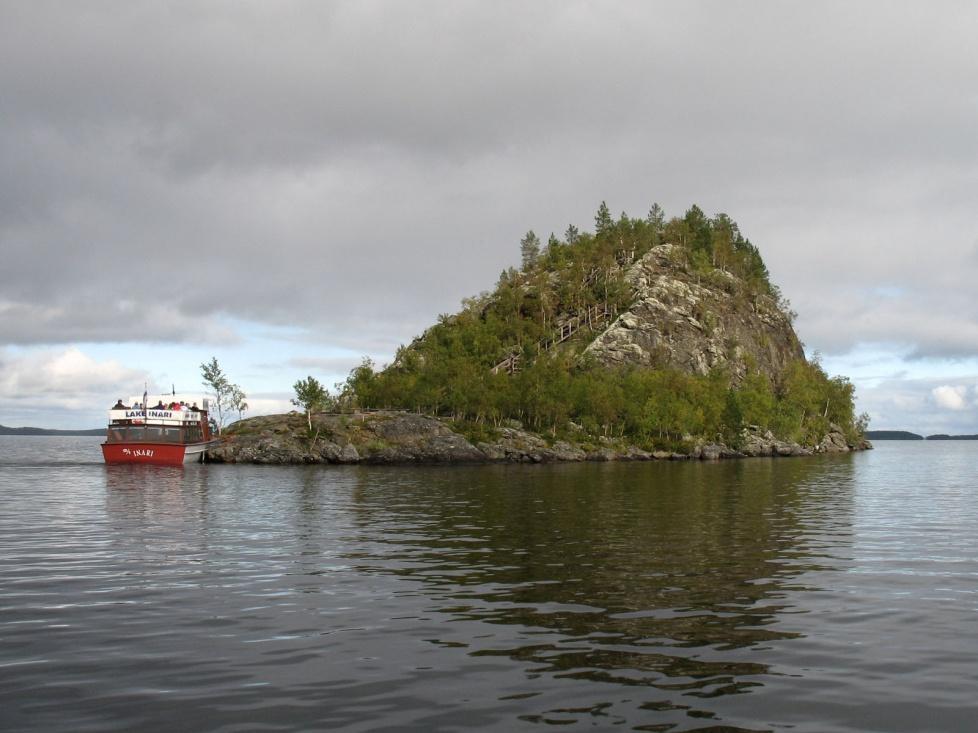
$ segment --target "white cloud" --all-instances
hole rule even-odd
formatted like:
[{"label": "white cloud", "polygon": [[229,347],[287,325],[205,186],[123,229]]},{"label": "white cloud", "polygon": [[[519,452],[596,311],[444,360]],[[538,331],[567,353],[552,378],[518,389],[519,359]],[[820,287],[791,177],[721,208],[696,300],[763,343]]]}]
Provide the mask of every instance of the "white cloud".
[{"label": "white cloud", "polygon": [[0,349],[0,423],[11,426],[90,428],[99,427],[106,419],[106,411],[115,400],[133,394],[147,381],[151,390],[155,387],[147,371],[126,366],[115,359],[97,361],[76,347],[61,349],[35,350],[20,352]]},{"label": "white cloud", "polygon": [[102,400],[107,408],[115,398],[128,395],[136,384],[141,385],[149,378],[145,371],[126,367],[114,360],[96,361],[74,346],[63,350],[48,350],[13,356],[8,353],[0,356],[0,398],[7,404],[16,403],[72,409],[89,404],[93,400]]},{"label": "white cloud", "polygon": [[967,399],[968,387],[960,385],[954,386],[946,385],[942,385],[934,388],[931,392],[937,405],[945,409],[957,411],[966,409],[969,405]]}]

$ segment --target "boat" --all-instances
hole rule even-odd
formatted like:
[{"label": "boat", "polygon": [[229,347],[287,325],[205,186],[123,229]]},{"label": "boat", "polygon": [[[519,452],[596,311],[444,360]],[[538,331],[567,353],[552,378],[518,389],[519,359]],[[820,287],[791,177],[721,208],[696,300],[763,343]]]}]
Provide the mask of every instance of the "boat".
[{"label": "boat", "polygon": [[[216,446],[221,441],[212,435],[208,415],[209,400],[201,395],[173,394],[151,397],[144,394],[119,403],[110,410],[106,441],[101,445],[104,459],[107,464],[134,464],[179,465],[204,461],[207,449]],[[133,406],[118,409],[123,404]]]}]

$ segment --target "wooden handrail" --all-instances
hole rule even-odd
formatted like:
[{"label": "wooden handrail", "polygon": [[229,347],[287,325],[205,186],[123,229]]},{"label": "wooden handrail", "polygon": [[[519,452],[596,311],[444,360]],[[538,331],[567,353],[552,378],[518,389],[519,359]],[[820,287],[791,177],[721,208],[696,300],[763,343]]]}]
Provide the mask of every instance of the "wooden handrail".
[{"label": "wooden handrail", "polygon": [[[583,314],[573,315],[566,321],[549,338],[538,340],[537,345],[540,350],[548,351],[555,346],[568,340],[583,327],[593,328],[609,318],[618,314],[616,306],[598,305],[586,307]],[[505,358],[490,369],[492,374],[497,374],[502,371],[511,374],[520,370],[520,363],[522,359],[522,350],[514,350]]]}]

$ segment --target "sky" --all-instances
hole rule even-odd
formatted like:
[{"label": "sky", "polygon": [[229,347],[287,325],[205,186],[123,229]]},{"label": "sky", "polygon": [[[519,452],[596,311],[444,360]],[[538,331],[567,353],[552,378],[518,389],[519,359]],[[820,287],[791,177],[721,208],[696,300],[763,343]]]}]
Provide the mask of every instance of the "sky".
[{"label": "sky", "polygon": [[709,214],[727,212],[758,248],[798,316],[795,325],[808,354],[856,384],[858,410],[870,413],[873,428],[978,434],[978,53],[973,52],[978,6],[971,2],[533,2],[120,2],[0,2],[0,425],[98,428],[115,399],[154,390],[200,391],[200,364],[214,357],[249,396],[250,414],[287,411],[294,381],[310,375],[331,386],[367,356],[380,365],[463,298],[492,288],[501,270],[519,262],[519,240],[527,230],[562,233],[570,223],[589,230],[599,203],[641,218],[655,201],[677,216],[695,202]]}]

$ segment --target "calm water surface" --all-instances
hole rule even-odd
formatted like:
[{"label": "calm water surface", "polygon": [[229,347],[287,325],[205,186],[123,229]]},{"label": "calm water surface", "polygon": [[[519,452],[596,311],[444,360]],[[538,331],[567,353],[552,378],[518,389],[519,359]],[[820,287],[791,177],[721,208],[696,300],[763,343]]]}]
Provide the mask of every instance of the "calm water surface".
[{"label": "calm water surface", "polygon": [[656,731],[973,731],[978,723],[978,443],[888,443],[856,456],[730,462],[416,468],[206,466],[169,468],[102,466],[96,438],[0,438],[0,729],[12,731],[197,730],[504,731],[551,727]]}]

